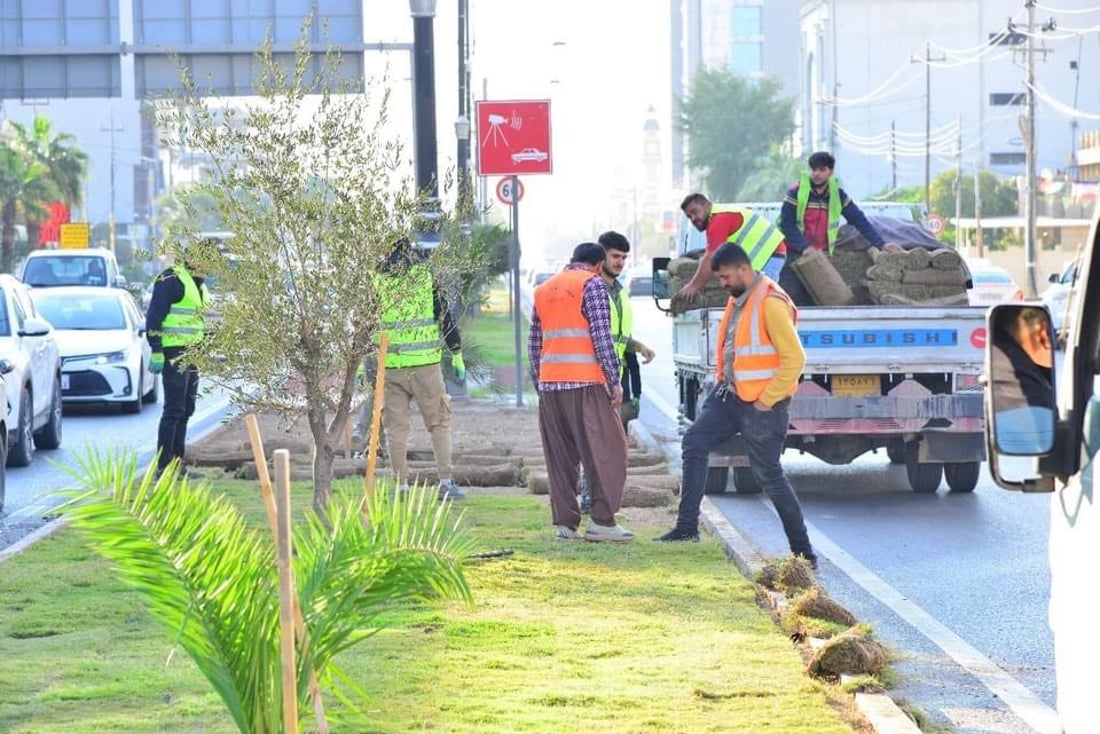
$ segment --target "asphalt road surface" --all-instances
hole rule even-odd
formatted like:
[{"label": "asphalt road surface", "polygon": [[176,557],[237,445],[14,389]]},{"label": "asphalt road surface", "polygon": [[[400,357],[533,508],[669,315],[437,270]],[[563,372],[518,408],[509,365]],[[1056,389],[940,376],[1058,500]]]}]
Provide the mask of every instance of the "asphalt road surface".
[{"label": "asphalt road surface", "polygon": [[[895,697],[911,701],[936,723],[956,731],[1009,733],[1056,730],[1053,648],[1047,617],[1049,578],[1047,547],[1049,495],[1021,495],[998,489],[985,472],[974,494],[951,495],[944,486],[937,494],[919,495],[909,490],[903,466],[891,466],[884,453],[864,456],[849,466],[830,466],[815,458],[786,452],[782,460],[803,505],[812,541],[823,560],[819,577],[830,594],[875,630],[875,635],[897,653]],[[678,455],[676,413],[678,398],[671,361],[671,322],[646,298],[633,298],[635,336],[657,351],[659,357],[643,368],[642,421]],[[766,497],[728,494],[710,497],[729,520],[762,554],[781,555],[788,551],[782,529]]]}]

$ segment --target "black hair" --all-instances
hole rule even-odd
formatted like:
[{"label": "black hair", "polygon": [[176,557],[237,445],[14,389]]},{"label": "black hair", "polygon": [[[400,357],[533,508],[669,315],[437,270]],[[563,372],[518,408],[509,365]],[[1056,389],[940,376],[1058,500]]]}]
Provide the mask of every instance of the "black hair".
[{"label": "black hair", "polygon": [[621,233],[614,231],[608,231],[599,235],[598,240],[599,244],[606,250],[613,250],[628,253],[630,252],[630,244],[626,237]]},{"label": "black hair", "polygon": [[713,272],[717,272],[720,267],[738,267],[742,265],[751,265],[751,262],[745,250],[739,245],[727,242],[720,246],[713,254],[710,265]]},{"label": "black hair", "polygon": [[835,168],[835,159],[830,153],[823,151],[817,151],[809,156],[808,163],[810,169],[815,170],[823,168],[827,168],[831,170]]},{"label": "black hair", "polygon": [[606,258],[604,248],[599,244],[591,242],[584,242],[575,247],[572,254],[571,263],[580,263],[588,265],[594,265],[602,263]]},{"label": "black hair", "polygon": [[696,192],[687,195],[683,200],[680,206],[682,211],[686,211],[689,205],[693,204],[704,205],[710,203],[708,198],[701,193]]}]

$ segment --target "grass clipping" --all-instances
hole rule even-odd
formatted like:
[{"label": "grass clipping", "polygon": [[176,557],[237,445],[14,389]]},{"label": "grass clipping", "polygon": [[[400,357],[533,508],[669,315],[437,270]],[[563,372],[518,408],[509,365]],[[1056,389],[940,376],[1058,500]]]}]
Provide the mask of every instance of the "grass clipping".
[{"label": "grass clipping", "polygon": [[853,627],[847,631],[830,639],[813,653],[809,666],[809,671],[813,676],[834,680],[838,679],[841,674],[858,675],[876,675],[884,669],[888,662],[888,656],[886,648],[871,637],[868,632],[860,627]]}]

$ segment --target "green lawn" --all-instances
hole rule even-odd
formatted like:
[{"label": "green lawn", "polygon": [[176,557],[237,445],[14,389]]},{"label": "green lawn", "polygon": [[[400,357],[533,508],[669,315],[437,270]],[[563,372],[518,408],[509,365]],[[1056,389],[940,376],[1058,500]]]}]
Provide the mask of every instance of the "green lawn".
[{"label": "green lawn", "polygon": [[[509,317],[507,312],[491,311],[484,311],[477,316],[464,318],[460,331],[463,338],[464,346],[470,346],[474,348],[485,365],[491,367],[506,367],[515,365],[514,323]],[[526,355],[528,332],[528,324],[525,317],[521,324],[521,353],[525,366],[527,363]]]},{"label": "green lawn", "polygon": [[[341,662],[373,697],[366,705],[372,721],[335,725],[333,732],[403,732],[425,730],[453,732],[701,732],[760,731],[822,733],[853,731],[830,702],[827,689],[807,678],[799,655],[771,619],[756,606],[753,587],[734,570],[715,541],[667,546],[646,541],[664,526],[630,523],[642,539],[626,547],[549,540],[549,509],[533,496],[474,493],[466,502],[464,520],[483,550],[512,549],[510,558],[470,562],[467,569],[475,605],[400,606],[388,612],[388,627],[345,655]],[[108,565],[86,549],[76,531],[67,528],[0,566],[0,731],[21,734],[101,732],[226,732],[234,730],[196,668],[172,643],[172,634],[154,624],[134,594],[115,580]],[[266,523],[254,484],[227,481],[218,485],[261,527]],[[298,486],[294,495],[298,513],[308,511],[310,489]],[[334,697],[325,697],[330,712],[340,710]]]}]

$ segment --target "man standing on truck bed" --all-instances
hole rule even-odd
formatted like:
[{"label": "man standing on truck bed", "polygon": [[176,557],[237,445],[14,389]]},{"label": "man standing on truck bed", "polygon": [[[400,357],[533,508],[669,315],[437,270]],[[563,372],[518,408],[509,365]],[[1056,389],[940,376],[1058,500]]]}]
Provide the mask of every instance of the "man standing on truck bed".
[{"label": "man standing on truck bed", "polygon": [[817,559],[809,540],[800,504],[779,462],[789,426],[789,407],[806,359],[795,325],[798,311],[788,296],[771,278],[754,270],[746,253],[739,247],[727,242],[714,253],[711,265],[720,282],[731,294],[719,326],[716,359],[716,387],[706,399],[699,414],[684,434],[682,445],[683,472],[681,494],[676,526],[657,540],[664,542],[698,541],[698,518],[705,485],[709,452],[740,432],[746,447],[753,477],[769,496],[781,520],[792,554],[803,557],[816,569]]},{"label": "man standing on truck bed", "polygon": [[741,246],[748,255],[753,268],[777,280],[785,262],[787,247],[783,235],[771,221],[747,208],[714,204],[702,193],[691,193],[681,202],[681,209],[698,230],[706,233],[706,248],[693,277],[680,291],[679,295],[688,301],[692,301],[704,287],[711,274],[711,257],[719,247],[728,242]]}]

